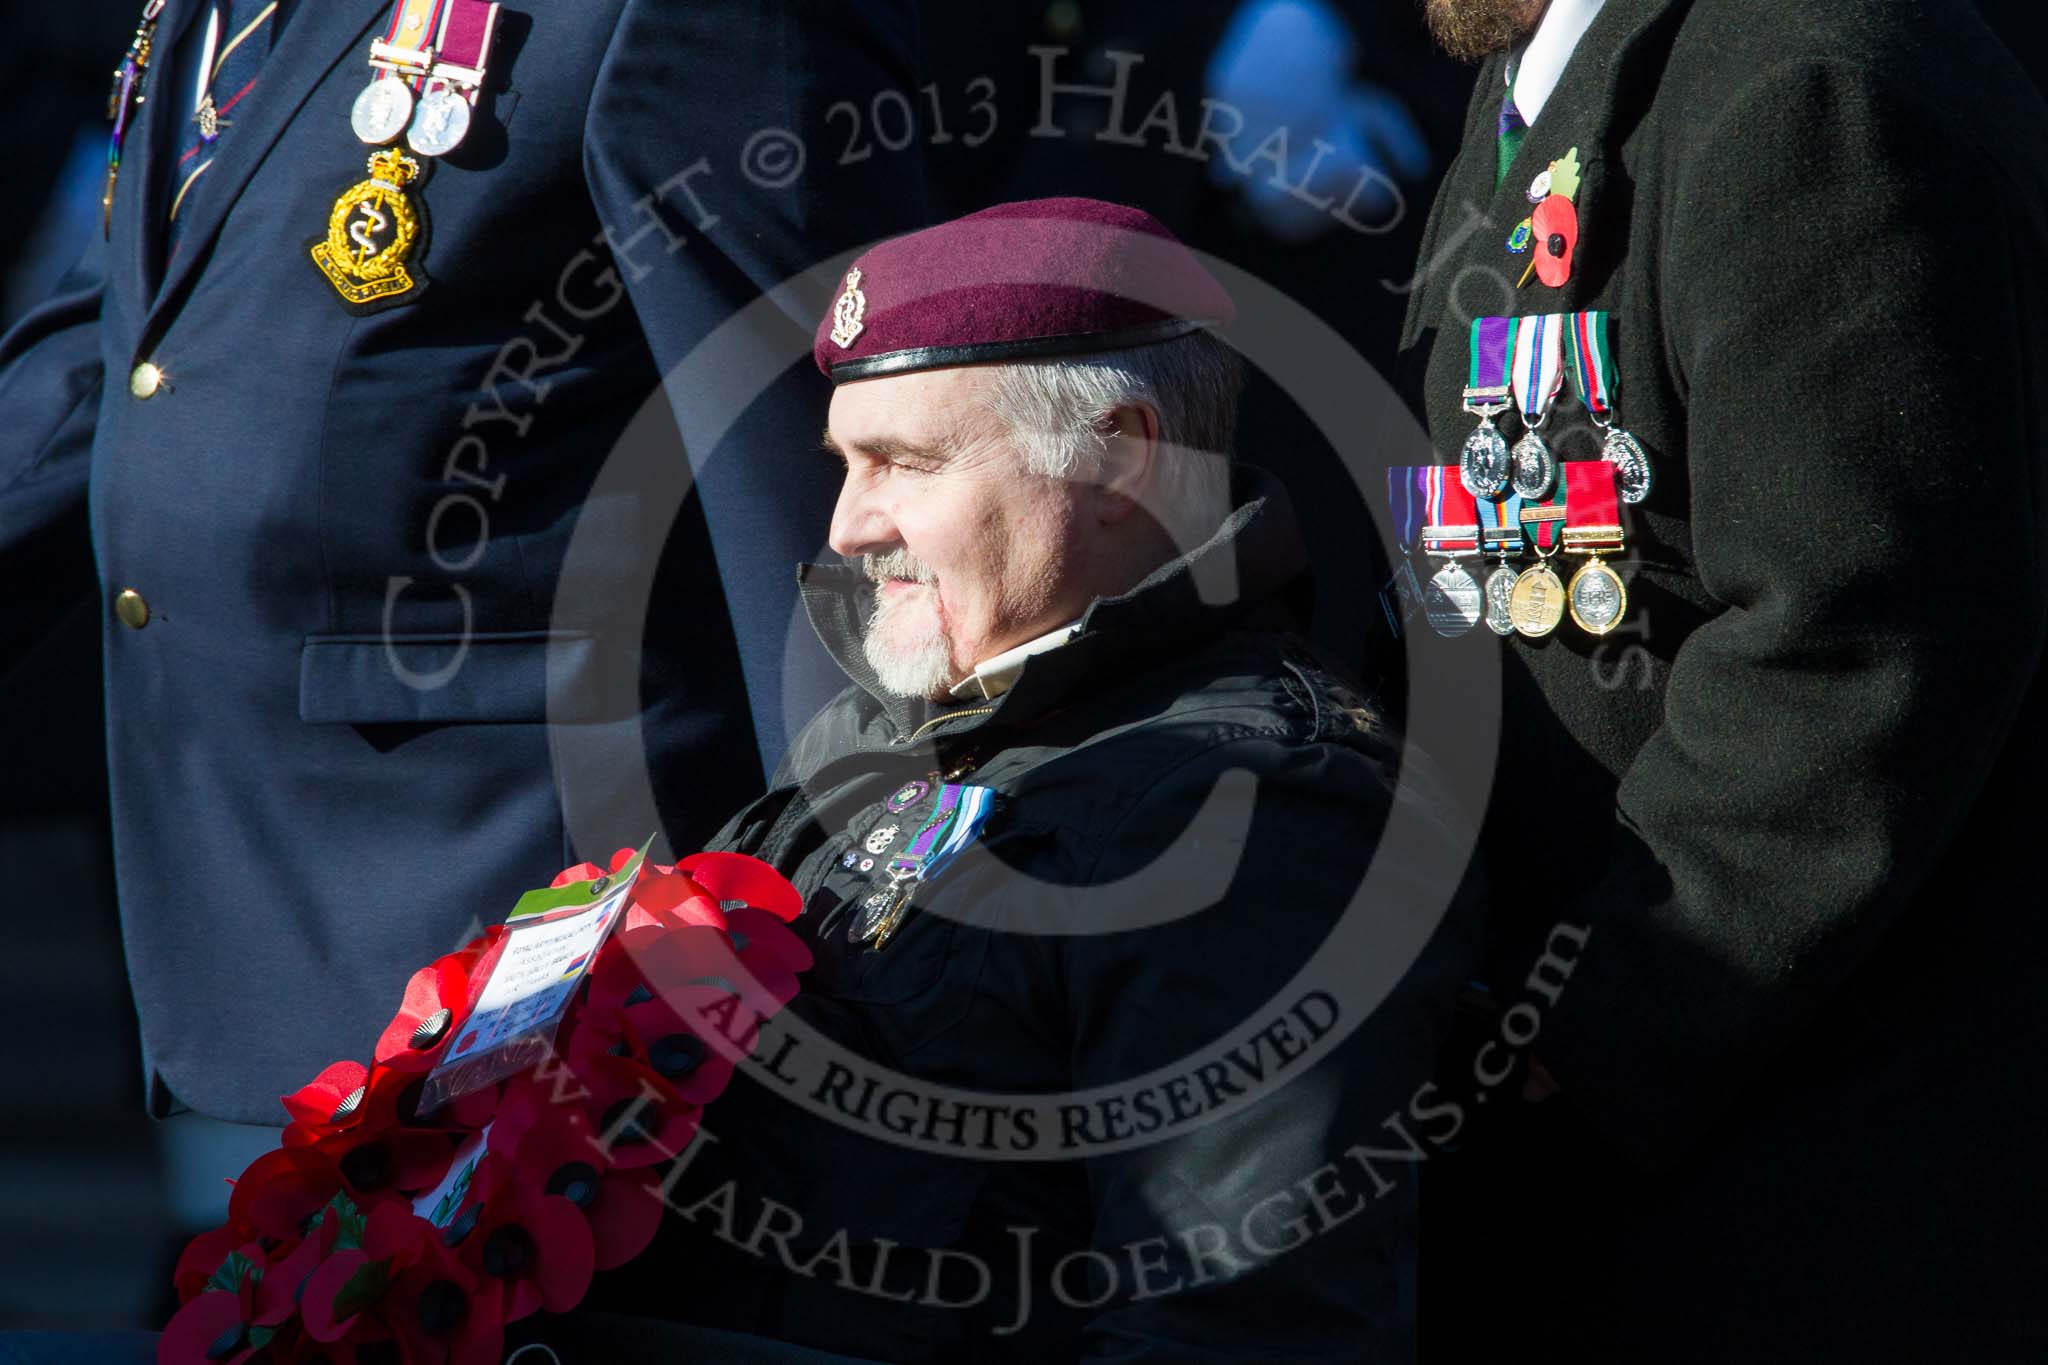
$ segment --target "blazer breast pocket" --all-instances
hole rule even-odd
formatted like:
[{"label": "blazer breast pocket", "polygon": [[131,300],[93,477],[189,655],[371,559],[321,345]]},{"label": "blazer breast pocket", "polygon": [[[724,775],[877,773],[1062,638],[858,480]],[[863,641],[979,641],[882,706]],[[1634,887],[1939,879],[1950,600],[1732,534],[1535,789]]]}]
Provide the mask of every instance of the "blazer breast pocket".
[{"label": "blazer breast pocket", "polygon": [[595,702],[601,671],[597,638],[589,633],[536,631],[459,634],[314,635],[305,638],[300,655],[299,716],[307,724],[353,724],[536,723],[590,719],[603,710]]}]

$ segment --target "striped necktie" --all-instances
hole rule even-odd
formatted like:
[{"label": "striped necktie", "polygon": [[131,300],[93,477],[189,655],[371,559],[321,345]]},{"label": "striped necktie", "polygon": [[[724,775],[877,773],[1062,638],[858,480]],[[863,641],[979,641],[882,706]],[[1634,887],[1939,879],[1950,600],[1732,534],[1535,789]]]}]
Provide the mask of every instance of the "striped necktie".
[{"label": "striped necktie", "polygon": [[1503,97],[1498,126],[1496,188],[1504,181],[1528,130],[1528,126],[1515,104],[1511,85]]},{"label": "striped necktie", "polygon": [[196,107],[182,130],[166,227],[166,249],[175,250],[183,222],[189,220],[192,195],[212,163],[221,139],[228,135],[237,109],[256,88],[258,69],[270,48],[278,0],[212,0],[204,20],[195,20],[203,32],[188,79],[195,83]]}]

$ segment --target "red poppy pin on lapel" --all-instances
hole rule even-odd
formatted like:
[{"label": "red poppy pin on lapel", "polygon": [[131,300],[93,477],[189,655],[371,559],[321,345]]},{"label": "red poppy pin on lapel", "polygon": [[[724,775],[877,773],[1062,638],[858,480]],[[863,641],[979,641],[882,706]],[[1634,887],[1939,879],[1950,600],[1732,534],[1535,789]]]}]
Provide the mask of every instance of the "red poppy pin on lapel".
[{"label": "red poppy pin on lapel", "polygon": [[1581,180],[1577,149],[1572,147],[1563,158],[1553,161],[1533,179],[1526,196],[1536,205],[1530,216],[1518,223],[1508,239],[1508,248],[1517,254],[1528,250],[1532,260],[1517,286],[1526,285],[1532,272],[1545,285],[1556,289],[1567,282],[1578,237],[1578,221],[1574,200]]}]

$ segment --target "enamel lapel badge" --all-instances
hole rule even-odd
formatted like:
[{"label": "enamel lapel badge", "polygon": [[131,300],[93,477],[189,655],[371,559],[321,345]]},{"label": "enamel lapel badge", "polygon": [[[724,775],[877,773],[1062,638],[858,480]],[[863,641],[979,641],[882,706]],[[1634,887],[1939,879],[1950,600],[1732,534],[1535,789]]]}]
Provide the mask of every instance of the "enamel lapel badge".
[{"label": "enamel lapel badge", "polygon": [[1571,264],[1578,238],[1578,217],[1574,201],[1580,185],[1579,153],[1575,147],[1534,177],[1525,197],[1535,206],[1529,216],[1516,224],[1507,241],[1507,249],[1514,254],[1530,253],[1531,259],[1516,287],[1526,285],[1532,273],[1547,287],[1560,288],[1570,278]]}]

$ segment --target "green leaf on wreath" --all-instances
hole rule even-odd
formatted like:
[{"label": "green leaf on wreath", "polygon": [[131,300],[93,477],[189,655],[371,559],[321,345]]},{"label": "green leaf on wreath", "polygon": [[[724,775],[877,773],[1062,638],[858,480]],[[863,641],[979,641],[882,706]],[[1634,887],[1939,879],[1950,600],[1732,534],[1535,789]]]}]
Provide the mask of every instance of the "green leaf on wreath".
[{"label": "green leaf on wreath", "polygon": [[336,1322],[344,1321],[381,1301],[389,1285],[388,1261],[371,1261],[359,1268],[337,1293],[334,1302],[333,1317]]},{"label": "green leaf on wreath", "polygon": [[307,1236],[320,1228],[330,1213],[336,1217],[338,1229],[334,1250],[360,1249],[366,1218],[345,1192],[337,1192],[325,1207],[313,1216],[306,1225]]},{"label": "green leaf on wreath", "polygon": [[277,1334],[277,1328],[264,1326],[251,1326],[247,1333],[247,1342],[252,1349],[260,1349],[270,1343]]},{"label": "green leaf on wreath", "polygon": [[237,1251],[230,1253],[207,1281],[203,1291],[220,1290],[233,1294],[239,1293],[245,1282],[252,1283],[261,1281],[261,1272],[248,1257]]}]

